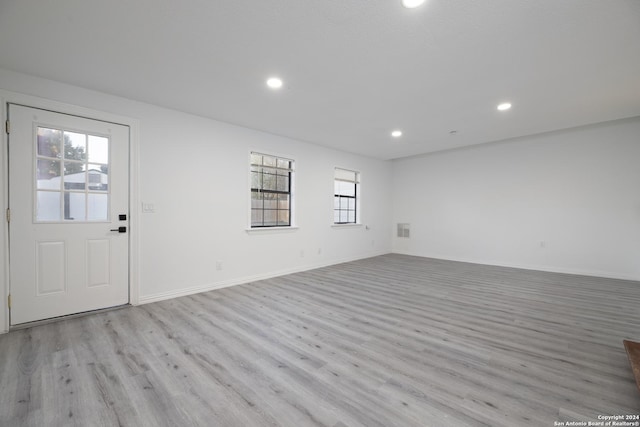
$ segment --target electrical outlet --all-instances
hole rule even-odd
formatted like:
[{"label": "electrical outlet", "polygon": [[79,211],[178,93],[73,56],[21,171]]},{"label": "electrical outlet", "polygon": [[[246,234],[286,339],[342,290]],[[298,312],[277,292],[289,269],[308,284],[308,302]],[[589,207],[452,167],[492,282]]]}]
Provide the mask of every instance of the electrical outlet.
[{"label": "electrical outlet", "polygon": [[216,270],[221,271],[223,267],[222,266],[222,261],[216,261]]},{"label": "electrical outlet", "polygon": [[305,255],[304,250],[300,250],[300,257],[304,257]]},{"label": "electrical outlet", "polygon": [[322,254],[322,249],[320,248],[319,247],[317,252],[319,256],[320,255]]}]

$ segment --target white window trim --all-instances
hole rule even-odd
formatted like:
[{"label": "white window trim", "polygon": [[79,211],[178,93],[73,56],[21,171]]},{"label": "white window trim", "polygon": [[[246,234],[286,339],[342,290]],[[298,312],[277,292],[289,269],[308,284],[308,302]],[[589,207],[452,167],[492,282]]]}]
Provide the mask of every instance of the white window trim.
[{"label": "white window trim", "polygon": [[[361,226],[363,225],[361,213],[361,189],[362,173],[356,169],[338,166],[335,166],[333,171],[332,182],[335,187],[335,179],[336,170],[341,170],[349,172],[354,172],[356,175],[356,216],[355,223],[335,223],[335,210],[334,199],[332,196],[332,211],[332,222],[331,220],[332,227],[340,228],[347,227]],[[335,196],[335,190],[334,192],[334,198]]]},{"label": "white window trim", "polygon": [[338,223],[334,223],[330,225],[333,228],[347,228],[362,227],[365,225],[362,223],[343,223],[345,224]]},{"label": "white window trim", "polygon": [[297,230],[300,228],[297,226],[278,226],[274,227],[262,227],[246,228],[245,230],[248,234],[261,233],[282,233],[292,231],[292,232]]},{"label": "white window trim", "polygon": [[[249,149],[248,155],[247,182],[248,193],[247,198],[247,225],[245,229],[250,235],[254,232],[263,232],[268,231],[281,232],[284,230],[294,230],[299,228],[296,222],[296,197],[297,167],[299,162],[291,154],[285,154],[268,150],[270,154],[266,153],[265,150],[257,149]],[[274,157],[291,161],[293,163],[292,172],[292,178],[290,182],[290,226],[260,227],[252,227],[251,204],[251,154],[256,154]]]}]

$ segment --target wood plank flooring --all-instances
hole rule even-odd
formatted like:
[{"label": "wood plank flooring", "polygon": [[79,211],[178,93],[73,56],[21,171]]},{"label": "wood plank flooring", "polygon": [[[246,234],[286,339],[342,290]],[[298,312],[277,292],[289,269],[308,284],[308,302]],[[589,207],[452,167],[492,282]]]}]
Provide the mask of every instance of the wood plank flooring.
[{"label": "wood plank flooring", "polygon": [[0,336],[0,426],[414,426],[553,426],[555,421],[590,421],[601,415],[640,414],[640,400],[621,340],[640,340],[640,282],[595,278],[461,263],[391,254],[172,300],[41,325]]}]

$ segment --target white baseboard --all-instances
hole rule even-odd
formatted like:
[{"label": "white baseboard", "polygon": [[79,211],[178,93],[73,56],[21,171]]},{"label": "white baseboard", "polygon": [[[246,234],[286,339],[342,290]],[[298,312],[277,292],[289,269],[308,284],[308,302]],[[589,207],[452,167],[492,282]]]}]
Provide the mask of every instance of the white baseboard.
[{"label": "white baseboard", "polygon": [[141,295],[137,305],[145,304],[209,291],[257,281],[295,273],[329,266],[387,254],[387,251],[375,251],[360,256],[337,259],[320,263],[307,265],[250,276],[246,276],[229,280],[223,281],[192,287],[179,289],[145,296]]},{"label": "white baseboard", "polygon": [[598,277],[621,280],[640,281],[640,277],[637,277],[605,271],[564,268],[552,266],[512,263],[505,263],[487,260],[483,260],[466,258],[454,257],[408,251],[393,250],[392,253],[413,256],[468,263],[504,267],[557,273],[577,275],[593,277]]}]

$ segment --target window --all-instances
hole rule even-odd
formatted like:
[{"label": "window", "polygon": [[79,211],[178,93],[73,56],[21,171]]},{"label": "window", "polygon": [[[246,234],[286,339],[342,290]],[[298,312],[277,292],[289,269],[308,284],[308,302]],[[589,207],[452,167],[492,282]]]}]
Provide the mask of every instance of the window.
[{"label": "window", "polygon": [[334,184],[334,224],[342,224],[357,223],[358,215],[359,180],[360,176],[359,172],[337,168],[335,169]]},{"label": "window", "polygon": [[251,228],[291,226],[292,184],[294,161],[274,156],[251,152]]},{"label": "window", "polygon": [[36,222],[55,222],[68,221],[83,222],[108,220],[109,191],[109,141],[107,137],[75,132],[63,129],[58,129],[38,126],[37,131],[35,159]]}]

